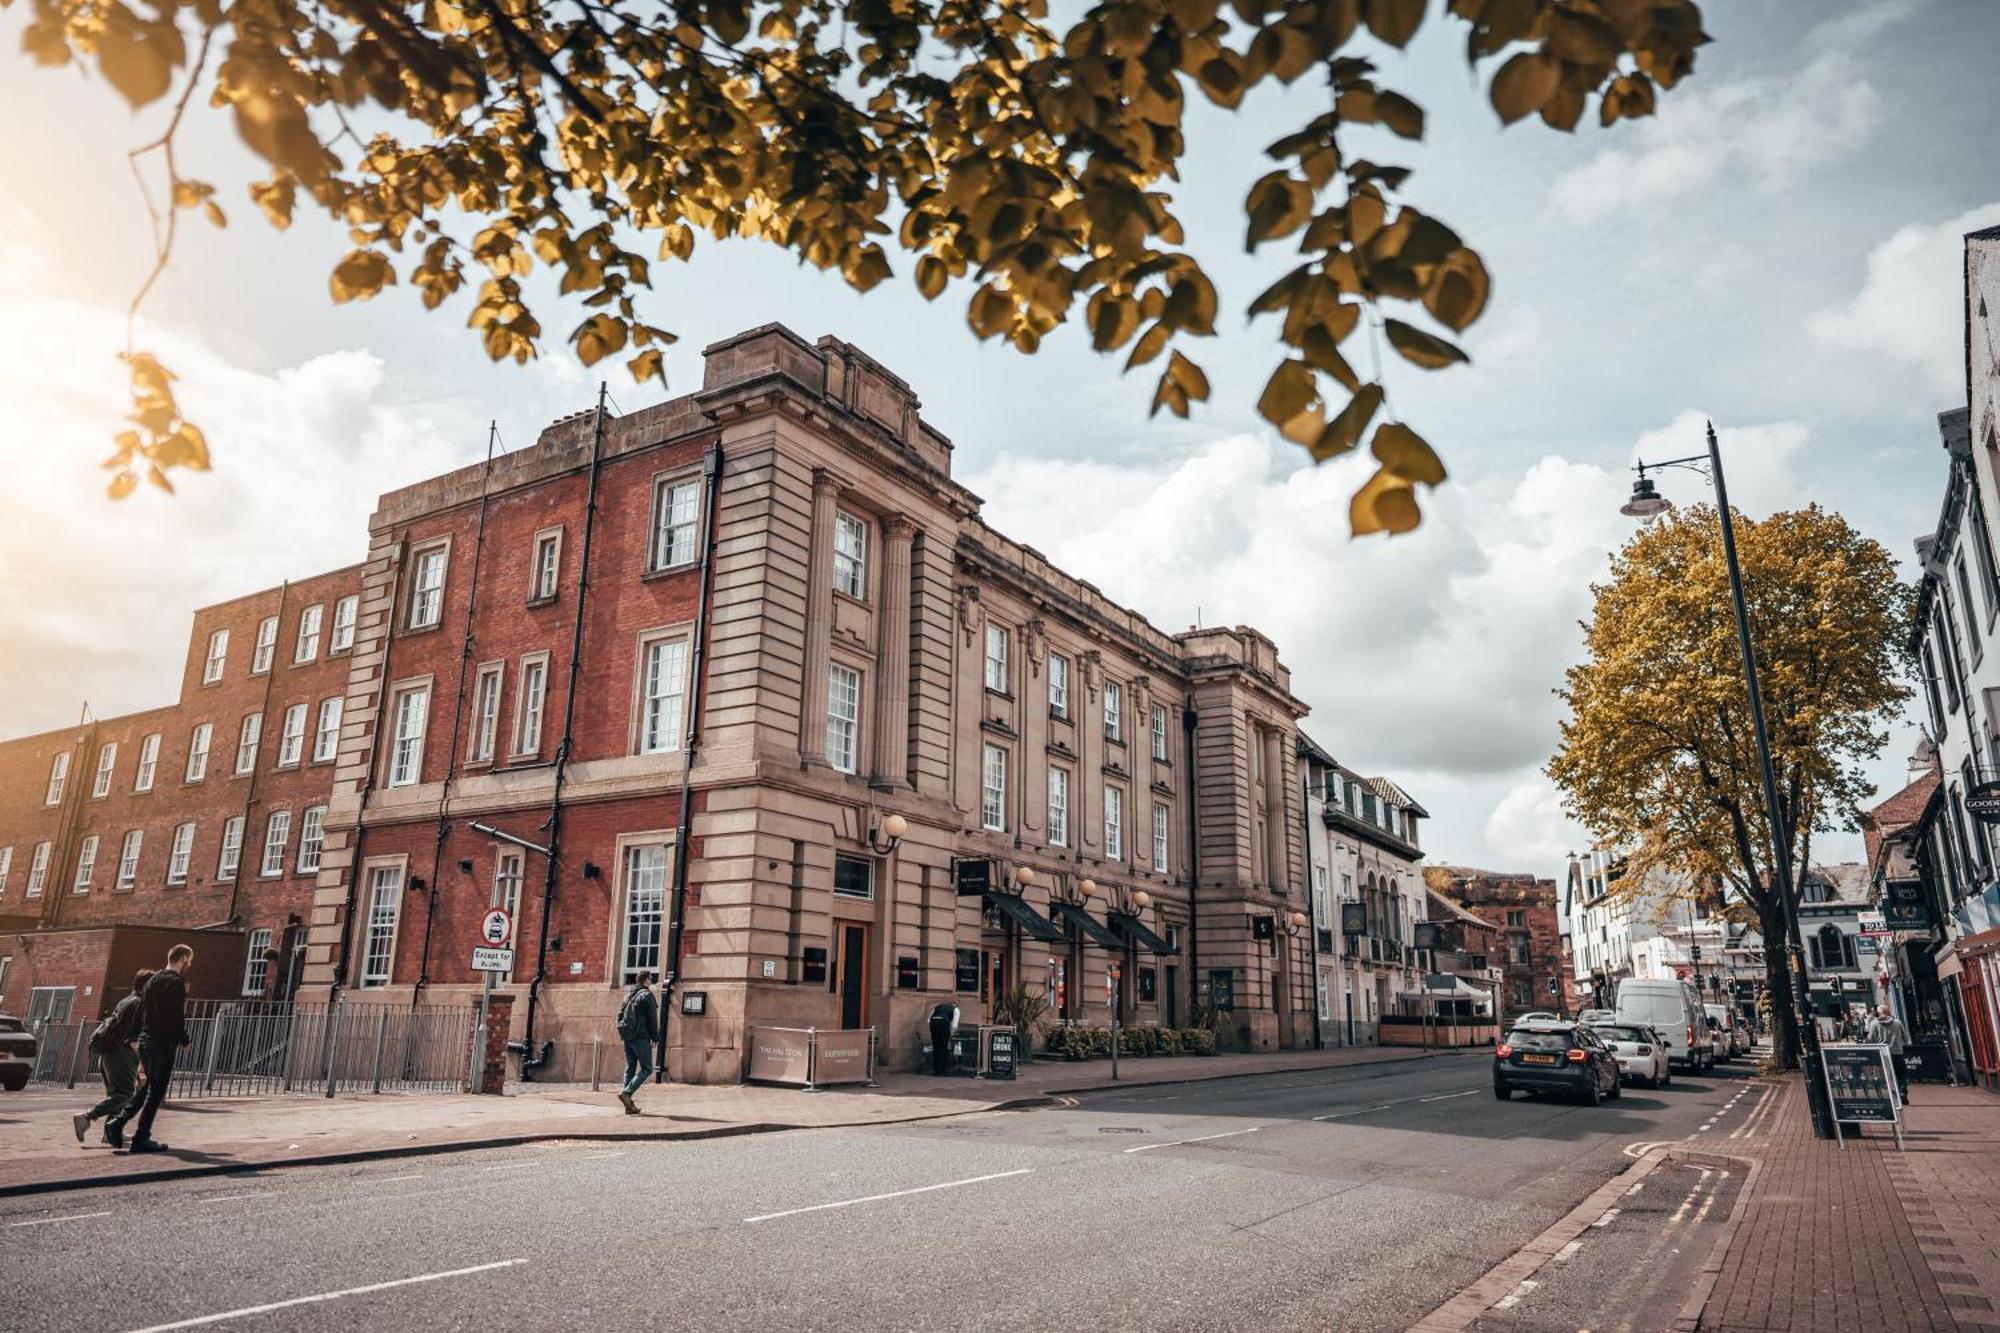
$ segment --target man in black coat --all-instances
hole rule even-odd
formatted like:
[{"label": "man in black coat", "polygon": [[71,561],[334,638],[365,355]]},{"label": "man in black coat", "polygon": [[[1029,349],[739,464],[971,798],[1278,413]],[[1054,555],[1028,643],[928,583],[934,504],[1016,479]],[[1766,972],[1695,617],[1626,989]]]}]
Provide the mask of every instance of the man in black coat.
[{"label": "man in black coat", "polygon": [[132,1153],[162,1152],[168,1147],[151,1136],[154,1119],[167,1094],[178,1050],[192,1044],[185,1020],[186,990],[184,976],[192,961],[193,951],[187,944],[176,944],[168,951],[165,967],[149,980],[141,996],[142,1015],[139,1039],[139,1055],[146,1081],[126,1106],[106,1123],[105,1138],[116,1148],[125,1146],[123,1127],[137,1115],[137,1126],[129,1148]]}]

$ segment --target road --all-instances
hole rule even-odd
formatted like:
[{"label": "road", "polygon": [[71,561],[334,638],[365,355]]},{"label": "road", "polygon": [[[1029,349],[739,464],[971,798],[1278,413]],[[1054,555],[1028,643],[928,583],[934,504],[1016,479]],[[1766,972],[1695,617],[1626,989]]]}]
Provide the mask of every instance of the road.
[{"label": "road", "polygon": [[[1741,1068],[1597,1106],[1492,1097],[1487,1056],[1469,1056],[1093,1093],[1056,1107],[875,1128],[813,1131],[678,1144],[563,1144],[78,1192],[0,1202],[0,1293],[9,1329],[107,1331],[216,1326],[268,1329],[664,1329],[1402,1329],[1531,1239],[1632,1160],[1631,1145],[1679,1139],[1715,1116],[1747,1117],[1758,1104]],[[1693,1226],[1714,1227],[1728,1211],[1723,1185],[1663,1166],[1626,1210],[1483,1323],[1493,1329],[1664,1328],[1703,1251]]]}]

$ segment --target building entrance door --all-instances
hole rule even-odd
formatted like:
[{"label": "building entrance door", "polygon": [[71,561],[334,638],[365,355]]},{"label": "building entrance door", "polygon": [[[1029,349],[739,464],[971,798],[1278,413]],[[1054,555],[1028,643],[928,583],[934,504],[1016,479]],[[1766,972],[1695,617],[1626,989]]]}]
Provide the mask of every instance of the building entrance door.
[{"label": "building entrance door", "polygon": [[840,928],[839,985],[841,1000],[841,1027],[845,1030],[855,1030],[866,1026],[867,926],[843,923]]},{"label": "building entrance door", "polygon": [[1165,968],[1165,1026],[1170,1029],[1179,1027],[1180,968],[1175,965],[1170,965]]},{"label": "building entrance door", "polygon": [[1006,964],[1006,949],[999,947],[988,947],[983,952],[982,998],[986,1003],[986,1016],[990,1021],[996,1008],[1006,1002],[1008,982]]}]

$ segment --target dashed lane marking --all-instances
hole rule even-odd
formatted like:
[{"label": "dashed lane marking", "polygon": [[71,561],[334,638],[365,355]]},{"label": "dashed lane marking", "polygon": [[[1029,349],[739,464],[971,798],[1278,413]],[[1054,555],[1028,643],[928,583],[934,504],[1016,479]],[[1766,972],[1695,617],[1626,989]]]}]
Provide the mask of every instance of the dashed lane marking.
[{"label": "dashed lane marking", "polygon": [[1023,1168],[1016,1170],[985,1175],[846,1200],[808,1206],[753,1216],[743,1219],[745,1223],[758,1223],[808,1213],[838,1209],[912,1195],[951,1189],[1028,1174],[1035,1168]]},{"label": "dashed lane marking", "polygon": [[1174,1141],[1141,1145],[1123,1150],[1124,1154],[1132,1154],[1151,1150],[1238,1136],[1259,1132],[1264,1126],[1255,1127],[1200,1136]]},{"label": "dashed lane marking", "polygon": [[1618,1207],[1610,1207],[1601,1216],[1589,1225],[1593,1228],[1603,1228],[1609,1226],[1619,1215],[1621,1211]]},{"label": "dashed lane marking", "polygon": [[1552,1261],[1556,1263],[1567,1263],[1580,1249],[1583,1241],[1579,1238],[1570,1241],[1560,1248],[1552,1257]]},{"label": "dashed lane marking", "polygon": [[210,1204],[267,1197],[272,1191],[254,1191],[214,1196],[198,1196],[196,1202]]},{"label": "dashed lane marking", "polygon": [[523,1264],[525,1259],[515,1258],[470,1267],[414,1276],[336,1291],[305,1296],[157,1325],[134,1331],[134,1333],[168,1333],[168,1331],[214,1324],[284,1309],[320,1303],[412,1285],[468,1276]]},{"label": "dashed lane marking", "polygon": [[1540,1285],[1537,1281],[1531,1278],[1525,1278],[1505,1296],[1496,1301],[1491,1308],[1495,1310],[1511,1309]]},{"label": "dashed lane marking", "polygon": [[1457,1098],[1474,1095],[1481,1090],[1476,1088],[1457,1092],[1421,1097],[1417,1099],[1419,1102],[1426,1103]]},{"label": "dashed lane marking", "polygon": [[111,1210],[14,1221],[6,1224],[9,1228],[31,1227],[98,1218],[111,1215]]},{"label": "dashed lane marking", "polygon": [[543,1164],[540,1160],[512,1162],[490,1165],[483,1167],[484,1171],[498,1171],[536,1167]]}]

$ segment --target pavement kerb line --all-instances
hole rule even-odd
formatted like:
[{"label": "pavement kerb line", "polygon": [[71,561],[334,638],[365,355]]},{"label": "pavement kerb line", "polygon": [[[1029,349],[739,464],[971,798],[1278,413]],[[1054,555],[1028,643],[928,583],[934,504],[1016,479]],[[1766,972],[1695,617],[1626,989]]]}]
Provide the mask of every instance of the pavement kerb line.
[{"label": "pavement kerb line", "polygon": [[1699,1328],[1705,1307],[1718,1281],[1724,1262],[1757,1187],[1763,1164],[1756,1159],[1698,1150],[1668,1149],[1666,1157],[1688,1164],[1740,1170],[1744,1173],[1734,1206],[1698,1272],[1693,1289],[1671,1327],[1674,1333],[1695,1333]]},{"label": "pavement kerb line", "polygon": [[1038,1108],[1052,1103],[1052,1097],[1038,1095],[994,1103],[969,1103],[965,1109],[896,1118],[820,1124],[750,1123],[696,1130],[608,1133],[570,1128],[533,1133],[303,1155],[265,1161],[198,1164],[143,1172],[113,1173],[0,1186],[0,1199],[212,1176],[249,1174],[300,1167],[338,1165],[568,1141],[616,1143],[685,1142],[763,1134],[898,1125],[995,1112]]},{"label": "pavement kerb line", "polygon": [[1532,1277],[1571,1241],[1581,1235],[1628,1191],[1666,1160],[1666,1153],[1656,1149],[1604,1183],[1541,1234],[1411,1326],[1408,1333],[1460,1333],[1526,1279]]}]

